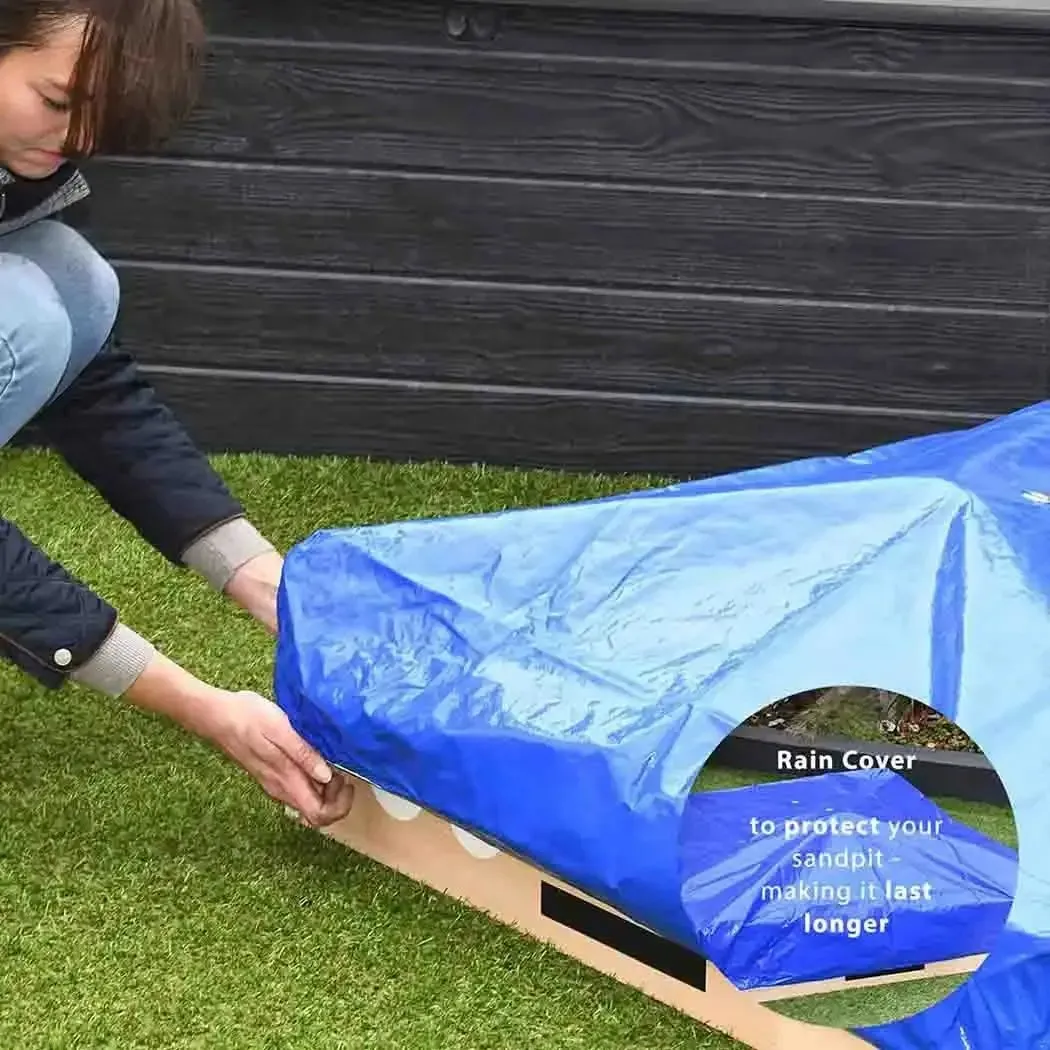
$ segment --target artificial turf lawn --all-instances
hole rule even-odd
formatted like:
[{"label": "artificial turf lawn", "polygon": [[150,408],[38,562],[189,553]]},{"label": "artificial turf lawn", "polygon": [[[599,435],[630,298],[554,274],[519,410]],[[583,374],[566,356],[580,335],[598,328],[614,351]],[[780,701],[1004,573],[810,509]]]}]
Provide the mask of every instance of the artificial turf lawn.
[{"label": "artificial turf lawn", "polygon": [[[157,718],[71,685],[54,694],[0,662],[0,998],[0,1045],[25,1050],[247,1048],[435,1048],[493,1050],[504,1047],[733,1050],[737,1043],[441,895],[433,893],[285,819],[248,778],[202,743]],[[0,508],[51,555],[115,603],[125,620],[198,675],[220,686],[269,693],[273,643],[264,630],[194,577],[171,567],[53,457],[41,453],[0,451]],[[335,459],[299,460],[240,455],[214,459],[257,523],[282,549],[322,527],[562,502],[657,484],[663,479],[582,477],[429,466],[406,468]]]},{"label": "artificial turf lawn", "polygon": [[[545,1050],[730,1049],[740,1045],[448,898],[435,894],[289,821],[239,772],[210,749],[160,720],[75,687],[51,694],[0,663],[0,1048],[65,1050],[361,1048],[501,1050],[520,1044]],[[264,630],[193,577],[170,568],[50,456],[0,453],[0,508],[53,556],[114,601],[126,619],[190,669],[216,684],[268,692],[273,643]],[[262,529],[283,548],[319,527],[388,518],[474,511],[600,495],[623,487],[625,482],[438,468],[400,469],[331,460],[308,462],[240,457],[216,460]]]}]

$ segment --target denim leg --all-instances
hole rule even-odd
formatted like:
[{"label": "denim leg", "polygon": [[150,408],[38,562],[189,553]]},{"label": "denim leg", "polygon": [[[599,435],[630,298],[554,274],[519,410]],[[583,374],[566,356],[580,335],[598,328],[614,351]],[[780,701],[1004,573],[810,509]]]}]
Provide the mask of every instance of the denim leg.
[{"label": "denim leg", "polygon": [[47,403],[54,394],[69,367],[71,356],[72,331],[69,317],[53,283],[39,266],[21,256],[0,251],[0,446],[7,444]]},{"label": "denim leg", "polygon": [[119,283],[113,269],[80,233],[54,220],[46,220],[0,237],[0,447],[6,444],[50,402],[69,385],[104,345],[116,318],[119,305]]},{"label": "denim leg", "polygon": [[116,320],[120,302],[119,280],[113,267],[78,231],[56,220],[43,220],[0,238],[0,252],[12,252],[36,264],[50,278],[67,313],[71,324],[70,358],[55,394],[61,393],[102,348]]}]

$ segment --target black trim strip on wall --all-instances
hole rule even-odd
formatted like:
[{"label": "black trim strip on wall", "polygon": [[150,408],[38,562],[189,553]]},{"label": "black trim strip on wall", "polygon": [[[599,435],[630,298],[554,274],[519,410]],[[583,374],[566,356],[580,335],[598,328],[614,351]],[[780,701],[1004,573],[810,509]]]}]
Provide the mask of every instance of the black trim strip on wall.
[{"label": "black trim strip on wall", "polygon": [[996,770],[983,754],[914,747],[878,742],[866,742],[830,736],[809,739],[792,736],[780,730],[763,727],[742,726],[730,733],[718,746],[708,760],[708,765],[765,773],[778,773],[786,779],[812,775],[806,772],[777,771],[777,753],[782,750],[807,756],[812,750],[833,757],[835,771],[843,769],[843,753],[861,746],[866,753],[893,756],[911,760],[911,767],[894,770],[927,796],[940,796],[993,805],[1013,811],[1008,794]]},{"label": "black trim strip on wall", "polygon": [[[1050,24],[1050,6],[1035,0],[901,0],[498,0],[505,5],[555,6],[582,9],[621,10],[654,13],[694,14],[700,16],[752,17],[773,20],[827,20],[847,23],[932,26],[945,28],[1023,30],[1045,30]],[[484,0],[463,0],[463,6],[487,6]]]},{"label": "black trim strip on wall", "polygon": [[628,920],[545,881],[540,882],[540,911],[543,916],[599,942],[652,968],[702,991],[706,991],[707,960],[701,955],[643,928]]}]

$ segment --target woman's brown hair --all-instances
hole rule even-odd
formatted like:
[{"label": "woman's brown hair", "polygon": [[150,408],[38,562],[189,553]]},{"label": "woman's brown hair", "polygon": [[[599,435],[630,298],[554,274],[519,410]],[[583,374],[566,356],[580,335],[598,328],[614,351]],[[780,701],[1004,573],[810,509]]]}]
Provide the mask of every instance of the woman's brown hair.
[{"label": "woman's brown hair", "polygon": [[168,137],[189,113],[196,99],[205,32],[196,0],[0,0],[0,55],[12,48],[41,46],[52,32],[81,21],[85,27],[82,49],[69,88],[71,109],[66,151],[73,157],[96,153],[132,152],[152,148]]}]

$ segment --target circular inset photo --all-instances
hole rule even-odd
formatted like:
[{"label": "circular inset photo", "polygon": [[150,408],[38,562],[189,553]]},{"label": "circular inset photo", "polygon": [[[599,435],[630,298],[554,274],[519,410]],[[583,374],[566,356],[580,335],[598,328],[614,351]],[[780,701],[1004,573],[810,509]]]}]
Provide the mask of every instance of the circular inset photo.
[{"label": "circular inset photo", "polygon": [[706,959],[737,989],[783,1015],[820,1025],[853,1031],[899,1021],[935,1005],[966,982],[993,949],[1012,907],[1017,875],[1017,830],[1003,782],[975,742],[957,725],[921,701],[875,688],[839,686],[786,697],[756,712],[725,739],[700,772],[685,807],[680,838],[682,903]]}]

